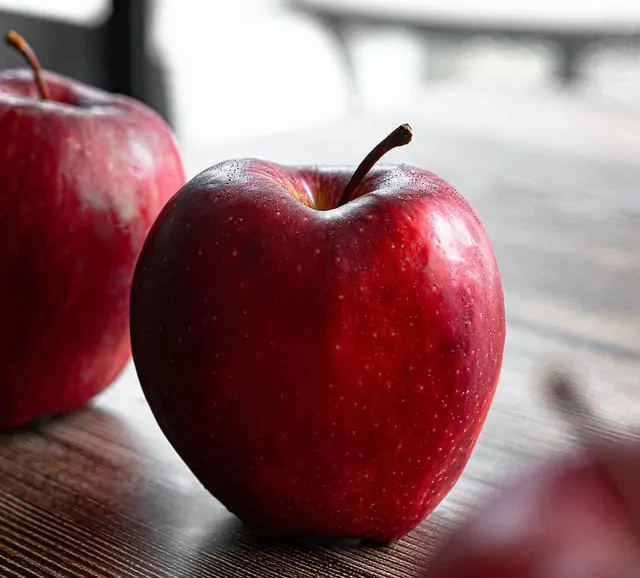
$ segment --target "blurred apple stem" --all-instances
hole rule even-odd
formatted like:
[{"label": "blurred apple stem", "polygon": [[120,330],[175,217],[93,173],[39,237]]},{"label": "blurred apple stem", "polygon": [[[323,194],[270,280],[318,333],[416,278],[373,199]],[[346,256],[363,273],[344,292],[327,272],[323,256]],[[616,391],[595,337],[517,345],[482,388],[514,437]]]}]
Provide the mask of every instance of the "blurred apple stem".
[{"label": "blurred apple stem", "polygon": [[344,189],[337,205],[338,207],[350,202],[355,191],[366,175],[379,160],[388,152],[393,149],[410,143],[413,135],[412,130],[409,124],[402,124],[393,131],[372,149],[359,165],[348,182]]},{"label": "blurred apple stem", "polygon": [[585,398],[579,392],[579,387],[572,376],[566,371],[555,369],[548,374],[546,381],[546,388],[551,398],[553,407],[565,418],[580,441],[588,446],[601,443],[602,433],[607,429],[603,421],[594,411]]},{"label": "blurred apple stem", "polygon": [[10,30],[6,37],[7,44],[15,48],[25,57],[33,71],[40,96],[42,100],[48,100],[50,97],[48,88],[44,78],[41,66],[34,52],[24,38],[14,30]]},{"label": "blurred apple stem", "polygon": [[610,439],[610,429],[602,418],[598,416],[580,391],[580,386],[568,372],[554,369],[546,378],[545,385],[553,406],[569,424],[580,444],[605,475],[629,510],[640,546],[640,497],[639,493],[640,482],[637,464],[637,457],[634,453],[635,449],[624,444],[613,444]]}]

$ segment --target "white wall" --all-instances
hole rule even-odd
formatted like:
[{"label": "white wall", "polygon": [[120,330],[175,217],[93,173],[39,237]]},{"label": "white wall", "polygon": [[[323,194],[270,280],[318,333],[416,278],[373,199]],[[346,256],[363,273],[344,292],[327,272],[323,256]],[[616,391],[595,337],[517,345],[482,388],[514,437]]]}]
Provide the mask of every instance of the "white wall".
[{"label": "white wall", "polygon": [[171,74],[176,124],[179,135],[192,144],[203,144],[227,140],[243,139],[283,130],[292,130],[335,119],[346,113],[348,101],[347,77],[336,48],[326,33],[314,22],[279,10],[277,2],[268,0],[203,1],[199,0],[158,0],[157,22],[154,31],[154,42]]}]

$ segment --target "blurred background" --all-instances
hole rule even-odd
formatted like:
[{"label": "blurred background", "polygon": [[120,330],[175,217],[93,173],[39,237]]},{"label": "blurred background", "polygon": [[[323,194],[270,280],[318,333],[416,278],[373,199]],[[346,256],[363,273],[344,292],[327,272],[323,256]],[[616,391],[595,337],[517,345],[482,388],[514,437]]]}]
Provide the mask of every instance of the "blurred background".
[{"label": "blurred background", "polygon": [[[16,27],[36,49],[44,66],[103,87],[136,96],[152,105],[170,121],[182,143],[197,148],[302,129],[356,115],[388,110],[410,110],[413,117],[422,115],[484,130],[492,112],[484,110],[481,118],[466,103],[473,103],[473,94],[492,92],[498,126],[505,94],[540,103],[549,97],[594,102],[607,107],[640,108],[640,3],[635,0],[542,0],[526,4],[501,0],[221,0],[0,0],[0,28]],[[447,86],[465,87],[468,101],[453,102],[450,91],[441,103],[434,95]],[[11,50],[1,49],[0,67],[23,64]],[[504,131],[509,129],[509,118],[503,118]]]}]

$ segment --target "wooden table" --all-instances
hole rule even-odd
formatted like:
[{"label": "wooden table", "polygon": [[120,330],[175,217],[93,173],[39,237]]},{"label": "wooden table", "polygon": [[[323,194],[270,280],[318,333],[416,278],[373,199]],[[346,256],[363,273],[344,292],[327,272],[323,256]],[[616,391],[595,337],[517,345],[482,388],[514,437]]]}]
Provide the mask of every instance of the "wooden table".
[{"label": "wooden table", "polygon": [[504,279],[508,313],[508,335],[503,374],[496,399],[472,459],[458,484],[438,509],[419,528],[393,546],[374,548],[319,547],[263,544],[204,491],[164,440],[143,400],[132,367],[87,410],[0,437],[0,575],[4,577],[162,578],[319,577],[417,577],[447,532],[484,497],[515,472],[573,443],[566,428],[544,404],[536,383],[544,363],[555,358],[570,360],[588,380],[588,394],[619,430],[639,421],[640,411],[640,141],[640,114],[628,111],[613,111],[594,105],[537,101],[537,108],[521,99],[499,100],[472,95],[457,100],[450,95],[443,100],[461,108],[475,107],[477,117],[489,117],[492,109],[500,108],[493,132],[482,131],[480,121],[473,127],[438,121],[438,114],[419,111],[373,119],[356,119],[319,130],[186,154],[190,173],[232,155],[258,155],[285,162],[357,162],[371,145],[402,119],[413,122],[416,137],[410,147],[390,153],[388,162],[405,161],[431,168],[459,188],[475,207],[493,240]]},{"label": "wooden table", "polygon": [[355,26],[374,28],[400,27],[414,31],[426,37],[444,37],[456,39],[466,39],[473,36],[495,36],[520,41],[551,41],[561,49],[558,76],[564,83],[570,83],[576,78],[581,57],[591,45],[598,42],[615,42],[636,37],[640,15],[640,10],[630,3],[583,3],[577,11],[574,4],[549,1],[529,4],[465,0],[390,0],[382,2],[378,0],[287,0],[293,9],[309,14],[323,23],[336,39],[348,66],[352,65],[349,55],[348,31]]}]

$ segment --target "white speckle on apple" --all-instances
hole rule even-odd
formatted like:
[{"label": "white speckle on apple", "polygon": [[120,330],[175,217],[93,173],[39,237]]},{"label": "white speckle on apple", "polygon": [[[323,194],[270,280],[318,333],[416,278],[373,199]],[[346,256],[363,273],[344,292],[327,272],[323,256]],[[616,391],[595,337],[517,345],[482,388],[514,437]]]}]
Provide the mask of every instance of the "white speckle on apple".
[{"label": "white speckle on apple", "polygon": [[239,251],[235,250],[233,251],[232,252],[232,256],[235,257],[237,256],[238,252]]},{"label": "white speckle on apple", "polygon": [[341,349],[340,345],[336,345],[335,348],[336,350],[340,350]]},{"label": "white speckle on apple", "polygon": [[249,335],[246,331],[244,335],[245,339],[248,339]]},{"label": "white speckle on apple", "polygon": [[186,266],[186,269],[185,269],[187,272],[191,270],[191,267],[190,266]]},{"label": "white speckle on apple", "polygon": [[170,359],[169,361],[171,365],[175,364],[175,360],[174,359]]},{"label": "white speckle on apple", "polygon": [[352,436],[356,436],[357,435],[357,431],[356,430],[352,430]]},{"label": "white speckle on apple", "polygon": [[203,250],[201,249],[199,249],[197,254],[200,256],[203,254]]},{"label": "white speckle on apple", "polygon": [[372,332],[374,333],[372,334],[375,340],[376,339],[378,338],[378,334],[376,332]]},{"label": "white speckle on apple", "polygon": [[182,338],[180,337],[177,338],[177,343],[181,345],[182,343]]},{"label": "white speckle on apple", "polygon": [[211,318],[211,320],[215,322],[216,320],[217,322],[217,316],[213,315]]},{"label": "white speckle on apple", "polygon": [[191,224],[188,220],[185,224],[185,228],[189,229],[191,226]]},{"label": "white speckle on apple", "polygon": [[321,253],[321,250],[317,248],[315,250],[315,254],[318,255]]},{"label": "white speckle on apple", "polygon": [[274,346],[274,342],[273,341],[269,341],[269,345],[272,347]]},{"label": "white speckle on apple", "polygon": [[333,384],[331,383],[329,383],[328,386],[329,389],[332,389],[333,388]]},{"label": "white speckle on apple", "polygon": [[419,385],[418,389],[420,390],[418,391],[424,391],[425,387],[424,389],[424,385]]},{"label": "white speckle on apple", "polygon": [[335,261],[336,263],[340,263],[342,259],[340,258],[342,257],[336,257]]},{"label": "white speckle on apple", "polygon": [[166,254],[163,258],[163,262],[167,262],[167,257]]},{"label": "white speckle on apple", "polygon": [[340,294],[338,297],[339,300],[344,300],[344,295]]},{"label": "white speckle on apple", "polygon": [[158,325],[158,330],[159,332],[163,332],[163,327],[161,324],[159,327]]},{"label": "white speckle on apple", "polygon": [[301,265],[298,265],[296,266],[296,270],[299,274],[302,270],[302,266]]},{"label": "white speckle on apple", "polygon": [[370,370],[370,367],[367,363],[364,367],[365,370],[368,371]]}]

